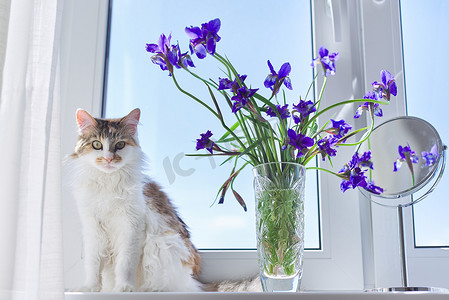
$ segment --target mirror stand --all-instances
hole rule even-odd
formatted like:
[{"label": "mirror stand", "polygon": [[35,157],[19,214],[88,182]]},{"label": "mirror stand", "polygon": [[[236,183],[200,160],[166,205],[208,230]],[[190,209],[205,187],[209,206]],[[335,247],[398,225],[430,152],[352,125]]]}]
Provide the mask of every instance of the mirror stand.
[{"label": "mirror stand", "polygon": [[[397,205],[398,224],[399,242],[399,248],[401,271],[401,280],[402,286],[398,287],[380,288],[371,289],[366,291],[389,292],[448,292],[449,290],[445,288],[427,287],[413,287],[409,286],[408,281],[407,256],[406,252],[405,233],[403,209],[416,203],[422,200],[430,194],[434,190],[441,179],[444,172],[446,160],[446,154],[447,146],[443,144],[443,149],[440,162],[439,172],[432,185],[425,193],[415,200],[404,205],[402,204]],[[387,206],[373,200],[372,197],[380,197],[370,193],[363,189],[360,189],[361,193],[370,200],[382,206]]]},{"label": "mirror stand", "polygon": [[[379,288],[370,291],[408,292],[412,291],[433,292],[449,291],[445,289],[424,287],[410,287],[408,280],[404,220],[404,208],[411,206],[425,198],[434,190],[441,179],[445,168],[447,147],[443,144],[437,131],[430,123],[420,118],[408,116],[402,116],[388,120],[374,128],[369,137],[369,143],[361,145],[358,150],[362,153],[370,150],[372,156],[371,160],[374,166],[370,171],[370,180],[383,189],[382,193],[378,194],[359,188],[360,192],[370,201],[382,206],[397,209],[401,274],[402,286],[390,288]],[[422,159],[418,158],[421,154]]]}]

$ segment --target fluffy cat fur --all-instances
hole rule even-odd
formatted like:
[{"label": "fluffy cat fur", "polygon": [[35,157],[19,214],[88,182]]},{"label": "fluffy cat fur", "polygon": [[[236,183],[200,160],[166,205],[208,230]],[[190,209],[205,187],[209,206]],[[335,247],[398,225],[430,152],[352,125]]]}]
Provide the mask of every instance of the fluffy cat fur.
[{"label": "fluffy cat fur", "polygon": [[85,256],[84,260],[86,277],[84,285],[79,291],[110,291],[117,292],[140,291],[180,291],[187,292],[260,290],[260,284],[258,279],[236,283],[225,283],[213,285],[203,285],[196,278],[200,270],[200,258],[195,246],[191,243],[188,229],[165,194],[155,182],[142,174],[143,156],[137,137],[137,127],[140,116],[140,109],[135,109],[122,119],[96,119],[83,110],[78,110],[76,116],[79,132],[79,138],[70,160],[73,167],[74,191],[80,216]]}]

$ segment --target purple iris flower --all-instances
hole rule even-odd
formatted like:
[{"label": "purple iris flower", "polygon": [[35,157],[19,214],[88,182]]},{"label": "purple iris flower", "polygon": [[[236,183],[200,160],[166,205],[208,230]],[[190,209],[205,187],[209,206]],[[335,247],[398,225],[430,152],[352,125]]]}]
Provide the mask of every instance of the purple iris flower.
[{"label": "purple iris flower", "polygon": [[217,35],[221,25],[221,21],[217,18],[201,25],[201,28],[197,27],[186,27],[185,31],[190,38],[190,48],[191,54],[195,53],[200,60],[206,57],[207,53],[214,55],[216,48],[216,43],[220,41],[221,37]]},{"label": "purple iris flower", "polygon": [[348,176],[347,180],[342,180],[340,187],[341,191],[344,192],[350,188],[354,189],[359,186],[363,188],[367,186],[366,177],[363,172],[361,168],[357,167],[350,169],[346,166],[345,166],[340,170],[339,174],[349,174],[346,176]]},{"label": "purple iris flower", "polygon": [[422,154],[422,156],[425,161],[425,165],[426,167],[431,166],[435,163],[438,157],[438,153],[437,146],[436,144],[431,148],[430,152],[423,151]]},{"label": "purple iris flower", "polygon": [[292,145],[294,148],[298,150],[298,152],[296,156],[298,158],[302,157],[307,152],[309,147],[313,146],[314,142],[315,141],[311,138],[301,134],[291,129],[288,129],[287,135],[288,133],[289,140],[288,144]]},{"label": "purple iris flower", "polygon": [[364,99],[378,100],[378,96],[377,93],[373,92],[374,91],[370,91],[368,92],[364,95]]},{"label": "purple iris flower", "polygon": [[389,101],[391,96],[391,95],[396,96],[397,94],[397,88],[394,77],[387,71],[382,69],[381,74],[382,82],[373,81],[372,85],[378,95],[379,98],[383,98]]},{"label": "purple iris flower", "polygon": [[366,151],[368,152],[364,152],[361,156],[357,156],[358,158],[357,164],[361,167],[373,169],[373,164],[371,160],[371,151]]},{"label": "purple iris flower", "polygon": [[332,123],[332,127],[326,131],[331,133],[336,136],[336,137],[341,138],[348,133],[348,132],[352,127],[352,126],[348,124],[342,119],[343,120],[336,121],[332,119],[330,119]]},{"label": "purple iris flower", "polygon": [[400,156],[394,164],[394,172],[397,172],[400,168],[401,167],[403,162],[407,162],[408,166],[412,173],[413,173],[413,167],[412,163],[416,164],[417,163],[419,162],[419,158],[417,154],[411,149],[410,145],[406,144],[408,145],[403,147],[400,144],[398,147],[398,151]]},{"label": "purple iris flower", "polygon": [[204,149],[208,150],[211,154],[213,153],[212,151],[214,144],[214,142],[210,140],[210,137],[213,135],[209,129],[206,133],[202,134],[200,134],[201,138],[197,140],[196,150]]},{"label": "purple iris flower", "polygon": [[314,67],[318,64],[321,63],[325,72],[325,76],[334,75],[336,71],[335,63],[339,58],[339,53],[337,52],[329,54],[329,51],[323,46],[321,46],[319,50],[319,56],[314,59],[313,60],[311,65]]},{"label": "purple iris flower", "polygon": [[246,105],[249,100],[249,98],[253,96],[257,91],[259,89],[248,89],[244,86],[238,89],[236,93],[231,99],[231,100],[235,101],[232,108],[232,112],[235,113],[239,110]]},{"label": "purple iris flower", "polygon": [[326,155],[331,156],[336,156],[337,150],[331,147],[337,147],[336,144],[338,141],[338,137],[334,136],[331,135],[319,140],[317,143],[318,148],[320,149],[319,152],[321,153],[323,162],[325,159]]},{"label": "purple iris flower", "polygon": [[293,105],[293,109],[296,109],[297,112],[299,112],[302,118],[305,118],[310,114],[314,112],[316,112],[316,108],[315,104],[311,101],[307,101],[301,100],[300,101],[297,105]]},{"label": "purple iris flower", "polygon": [[359,106],[359,107],[356,111],[355,116],[354,114],[354,118],[360,118],[361,114],[362,116],[363,111],[368,111],[369,109],[369,104],[370,104],[369,102],[365,102],[364,104]]},{"label": "purple iris flower", "polygon": [[374,194],[380,195],[379,194],[383,193],[383,188],[380,187],[375,185],[374,181],[369,181],[366,186],[365,189]]},{"label": "purple iris flower", "polygon": [[295,124],[297,124],[301,123],[301,119],[300,116],[294,115],[292,115],[292,117],[294,121]]},{"label": "purple iris flower", "polygon": [[[240,86],[239,82],[237,79],[237,78],[233,81],[232,81],[227,78],[219,78],[219,85],[218,90],[221,90],[230,89],[236,93],[237,93],[237,91]],[[238,75],[241,84],[242,83],[243,83],[247,77],[247,75]]]},{"label": "purple iris flower", "polygon": [[258,89],[249,89],[244,86],[240,87],[246,79],[247,75],[238,75],[238,79],[236,78],[232,81],[227,78],[219,78],[219,85],[218,90],[231,89],[235,95],[231,98],[234,102],[232,109],[232,112],[235,113],[239,110],[246,105],[250,98],[256,93]]},{"label": "purple iris flower", "polygon": [[[364,111],[373,111],[374,116],[382,117],[383,115],[382,109],[380,107],[378,103],[366,102],[362,105],[360,105],[356,112],[354,116],[354,118],[359,118],[363,112]],[[373,92],[374,91],[369,91],[366,95],[365,93],[364,99],[367,99],[378,100],[378,98],[377,93]]]},{"label": "purple iris flower", "polygon": [[[276,105],[276,108],[282,120],[283,119],[287,119],[289,116],[290,118],[290,113],[288,109],[288,104],[283,105],[285,106]],[[275,117],[277,116],[276,112],[270,107],[269,107],[266,113],[268,116]]]},{"label": "purple iris flower", "polygon": [[156,53],[151,58],[152,62],[160,66],[161,70],[168,70],[171,74],[173,71],[173,65],[177,68],[186,67],[194,67],[193,62],[190,57],[187,53],[182,54],[180,49],[179,44],[175,45],[170,45],[171,34],[167,37],[162,33],[157,44],[146,44],[146,51],[152,53]]},{"label": "purple iris flower", "polygon": [[366,151],[368,152],[365,152],[361,155],[358,154],[358,152],[354,153],[348,165],[350,169],[357,167],[368,168],[373,169],[373,165],[371,161],[371,151]]},{"label": "purple iris flower", "polygon": [[377,186],[375,186],[373,182],[369,182],[365,174],[367,168],[372,168],[371,156],[371,152],[367,151],[360,155],[356,152],[351,159],[351,161],[347,164],[338,172],[339,176],[343,179],[341,183],[340,188],[343,192],[350,188],[362,187],[374,193],[379,193],[383,192],[383,189]]},{"label": "purple iris flower", "polygon": [[363,112],[364,111],[368,111],[372,110],[374,115],[380,117],[384,116],[383,115],[383,112],[378,103],[367,102],[362,105],[360,105],[356,112],[354,116],[354,118],[359,118]]},{"label": "purple iris flower", "polygon": [[287,62],[283,64],[277,74],[273,67],[269,59],[267,62],[271,73],[267,76],[264,82],[265,87],[270,88],[273,92],[273,96],[275,93],[276,95],[279,90],[283,82],[288,89],[292,90],[291,79],[287,76],[289,75],[291,71],[291,67],[289,63]]}]

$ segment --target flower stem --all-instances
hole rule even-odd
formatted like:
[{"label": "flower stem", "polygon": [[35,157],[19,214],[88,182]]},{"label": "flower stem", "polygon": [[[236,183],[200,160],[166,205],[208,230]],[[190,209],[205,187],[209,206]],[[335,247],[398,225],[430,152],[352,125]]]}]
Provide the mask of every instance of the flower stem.
[{"label": "flower stem", "polygon": [[339,102],[335,104],[331,105],[316,113],[308,122],[305,126],[307,126],[314,121],[321,115],[326,112],[339,106],[345,105],[346,104],[362,102],[367,102],[383,104],[389,104],[387,103],[382,101],[372,100],[370,98],[368,102],[367,99],[354,99],[352,100],[348,100]]},{"label": "flower stem", "polygon": [[190,97],[205,107],[213,114],[219,119],[221,119],[220,118],[217,112],[216,112],[209,106],[204,102],[195,96],[181,88],[176,79],[173,73],[172,74],[172,78],[176,86],[181,92]]},{"label": "flower stem", "polygon": [[321,89],[318,100],[317,102],[318,102],[316,109],[318,112],[319,110],[319,109],[321,102],[324,92],[327,82],[327,76],[325,76],[323,84],[321,88]]},{"label": "flower stem", "polygon": [[315,170],[324,171],[331,174],[341,178],[341,176],[339,174],[326,169],[318,167],[306,167],[307,170]]},{"label": "flower stem", "polygon": [[172,77],[175,84],[178,89],[179,90],[183,93],[190,97],[205,107],[212,113],[220,120],[223,127],[231,134],[244,150],[247,148],[244,144],[232,130],[225,124],[223,119],[220,115],[204,102],[195,96],[193,95],[181,88],[176,79],[173,73],[172,72]]}]

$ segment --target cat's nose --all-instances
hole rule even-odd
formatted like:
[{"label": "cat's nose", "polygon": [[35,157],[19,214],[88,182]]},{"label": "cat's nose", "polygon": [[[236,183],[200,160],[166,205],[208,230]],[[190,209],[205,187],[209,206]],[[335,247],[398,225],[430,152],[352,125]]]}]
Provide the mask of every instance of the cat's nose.
[{"label": "cat's nose", "polygon": [[109,165],[113,159],[112,157],[106,157],[105,160],[106,160]]}]

